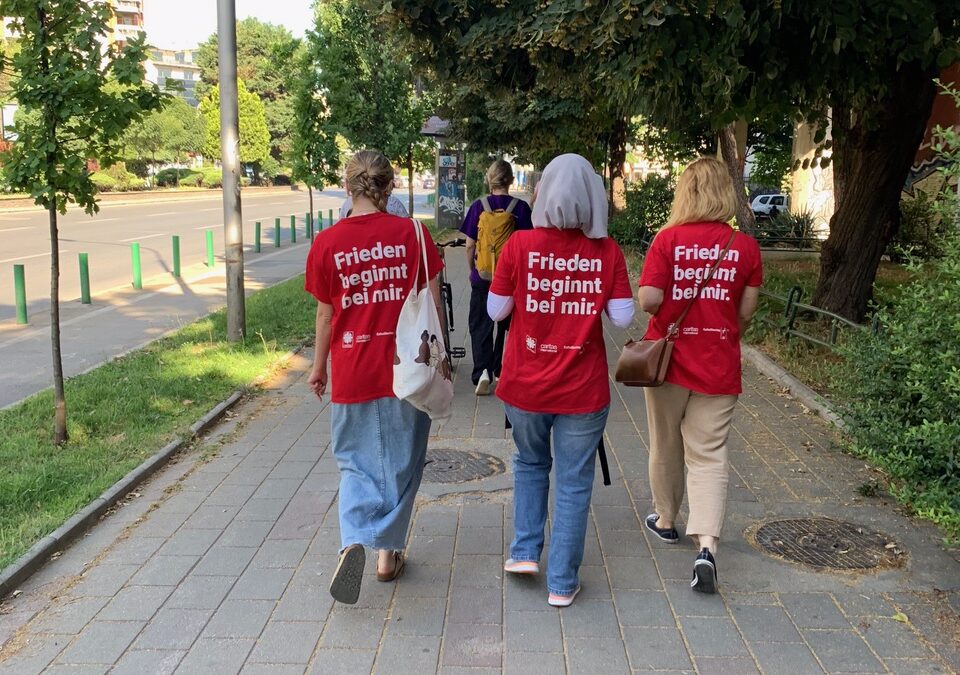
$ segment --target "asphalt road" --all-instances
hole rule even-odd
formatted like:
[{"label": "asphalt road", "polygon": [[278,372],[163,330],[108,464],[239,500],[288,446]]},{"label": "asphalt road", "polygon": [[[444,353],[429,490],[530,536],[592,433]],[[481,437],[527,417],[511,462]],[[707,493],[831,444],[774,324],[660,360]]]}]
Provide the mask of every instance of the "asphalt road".
[{"label": "asphalt road", "polygon": [[[94,295],[132,284],[131,244],[140,243],[143,278],[172,274],[172,235],[180,236],[181,263],[183,267],[206,261],[206,231],[213,231],[216,260],[223,261],[223,215],[221,194],[217,192],[207,195],[160,199],[147,203],[102,203],[100,212],[92,217],[75,208],[60,218],[61,300],[69,301],[80,297],[78,253],[88,253],[91,291]],[[29,313],[33,315],[48,309],[50,264],[48,215],[40,209],[6,212],[0,201],[0,237],[5,244],[0,251],[0,323],[15,316],[14,264],[24,264]],[[247,192],[242,196],[245,249],[253,254],[255,221],[262,222],[262,251],[272,248],[275,219],[281,218],[281,244],[290,242],[290,216],[295,214],[298,240],[305,236],[305,216],[310,204],[305,190],[285,192]],[[343,199],[343,191],[315,192],[314,211],[321,210],[325,223],[330,209],[336,214]],[[415,196],[416,210],[426,209],[426,192]]]},{"label": "asphalt road", "polygon": [[[61,320],[65,373],[72,377],[225,305],[223,257],[222,196],[218,192],[207,195],[166,198],[136,203],[103,203],[99,214],[91,217],[76,209],[61,217]],[[40,209],[6,210],[0,202],[0,234],[5,245],[0,251],[0,358],[5,365],[0,376],[0,408],[50,386],[49,307],[49,242],[47,214]],[[244,192],[243,207],[246,288],[249,292],[276,283],[302,272],[306,256],[305,215],[309,207],[306,191]],[[25,265],[29,323],[25,326],[15,324],[14,264]],[[326,222],[330,208],[336,214],[344,196],[342,190],[314,193],[314,214],[320,209]],[[92,305],[81,305],[78,256],[81,252],[89,254]],[[131,243],[140,242],[144,289],[132,289]],[[181,279],[172,277],[172,235],[180,235]],[[215,267],[206,267],[206,233],[214,232]],[[419,191],[414,200],[418,216],[428,215],[425,191]],[[262,223],[261,253],[253,252],[255,221]],[[275,218],[281,221],[281,247],[275,248],[273,235]],[[296,215],[297,243],[291,242],[290,215]]]}]

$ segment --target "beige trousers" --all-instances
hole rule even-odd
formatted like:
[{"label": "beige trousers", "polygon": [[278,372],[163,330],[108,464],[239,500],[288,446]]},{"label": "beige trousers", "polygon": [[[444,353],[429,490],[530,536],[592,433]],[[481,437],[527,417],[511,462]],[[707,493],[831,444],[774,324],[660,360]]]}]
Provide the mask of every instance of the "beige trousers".
[{"label": "beige trousers", "polygon": [[664,519],[674,522],[679,511],[684,494],[684,464],[687,470],[686,483],[690,512],[685,534],[719,537],[724,518],[729,474],[727,439],[737,399],[736,395],[704,395],[671,383],[664,383],[661,387],[644,389],[650,438],[649,475],[655,511]]}]

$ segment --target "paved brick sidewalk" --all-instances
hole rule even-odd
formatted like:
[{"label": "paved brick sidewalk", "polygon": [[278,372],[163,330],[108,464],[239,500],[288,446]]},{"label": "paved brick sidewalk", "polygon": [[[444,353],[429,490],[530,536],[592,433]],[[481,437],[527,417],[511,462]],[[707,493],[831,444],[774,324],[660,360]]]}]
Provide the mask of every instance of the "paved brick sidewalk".
[{"label": "paved brick sidewalk", "polygon": [[[861,498],[855,489],[872,478],[863,464],[834,450],[830,430],[749,368],[731,439],[734,465],[727,522],[718,560],[722,593],[712,598],[693,594],[688,585],[695,550],[688,540],[673,548],[648,539],[640,525],[649,508],[643,390],[616,388],[606,434],[614,485],[596,486],[582,574],[583,591],[572,608],[548,608],[543,580],[504,578],[500,568],[511,536],[510,449],[498,400],[472,396],[466,362],[458,369],[456,415],[436,432],[430,447],[484,452],[504,462],[508,473],[461,484],[425,483],[412,529],[407,571],[397,584],[378,584],[370,568],[357,606],[334,605],[326,590],[339,542],[336,511],[337,469],[329,451],[329,411],[310,396],[304,379],[308,361],[301,358],[286,379],[244,405],[210,439],[220,451],[206,461],[197,456],[181,458],[31,580],[0,608],[0,673],[402,673],[625,673],[648,670],[709,673],[946,673],[960,670],[960,563],[938,547],[936,530],[907,521],[884,497]],[[907,553],[904,567],[866,574],[818,572],[762,554],[743,534],[762,520],[825,515],[884,532]],[[460,314],[466,307],[462,265],[454,259]],[[611,348],[623,341],[623,332],[610,332]]]}]

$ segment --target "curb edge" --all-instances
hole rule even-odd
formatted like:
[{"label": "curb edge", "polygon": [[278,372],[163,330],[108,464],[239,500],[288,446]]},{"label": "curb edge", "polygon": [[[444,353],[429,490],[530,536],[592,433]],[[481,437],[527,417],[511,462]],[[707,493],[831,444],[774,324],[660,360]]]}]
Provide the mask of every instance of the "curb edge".
[{"label": "curb edge", "polygon": [[823,397],[757,349],[742,342],[741,349],[744,358],[764,375],[770,378],[785,388],[806,407],[813,411],[824,420],[840,429],[844,428],[843,420]]},{"label": "curb edge", "polygon": [[238,403],[245,395],[244,391],[236,390],[228,397],[215,406],[199,420],[191,426],[189,435],[170,442],[159,451],[148,458],[71,517],[55,530],[42,538],[20,557],[0,572],[0,599],[4,598],[20,584],[43,566],[54,552],[62,549],[127,494],[161,468],[171,456],[180,450],[188,443],[215,424],[224,413]]}]

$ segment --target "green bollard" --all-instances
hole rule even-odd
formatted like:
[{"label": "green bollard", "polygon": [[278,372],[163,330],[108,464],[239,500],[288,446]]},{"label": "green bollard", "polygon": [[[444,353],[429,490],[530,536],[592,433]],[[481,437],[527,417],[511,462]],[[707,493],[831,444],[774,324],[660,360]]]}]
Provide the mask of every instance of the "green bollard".
[{"label": "green bollard", "polygon": [[207,264],[208,268],[213,268],[215,264],[214,243],[214,233],[212,229],[206,230],[206,246]]},{"label": "green bollard", "polygon": [[89,277],[88,253],[79,253],[79,267],[80,275],[81,297],[81,304],[91,304]]},{"label": "green bollard", "polygon": [[333,215],[333,211],[331,208],[328,212],[328,218],[329,226],[331,226],[334,224]]},{"label": "green bollard", "polygon": [[318,233],[323,229],[323,223],[322,210],[317,210],[316,227],[316,232]]},{"label": "green bollard", "polygon": [[296,243],[296,216],[292,214],[290,218],[291,243]]},{"label": "green bollard", "polygon": [[312,213],[308,212],[305,215],[305,229],[308,240],[313,241],[313,224]]},{"label": "green bollard", "polygon": [[254,252],[260,253],[261,249],[261,222],[256,220],[255,224],[254,247]]},{"label": "green bollard", "polygon": [[280,248],[281,226],[281,221],[279,217],[275,219],[274,234],[274,244],[275,248]]},{"label": "green bollard", "polygon": [[24,265],[17,263],[14,267],[14,278],[16,305],[16,320],[18,324],[28,324],[26,297],[25,290],[25,282]]},{"label": "green bollard", "polygon": [[131,243],[131,253],[133,273],[133,287],[136,289],[142,289],[142,275],[140,249],[140,243]]},{"label": "green bollard", "polygon": [[181,273],[180,238],[178,235],[173,235],[172,240],[173,266],[173,276],[180,279]]}]

